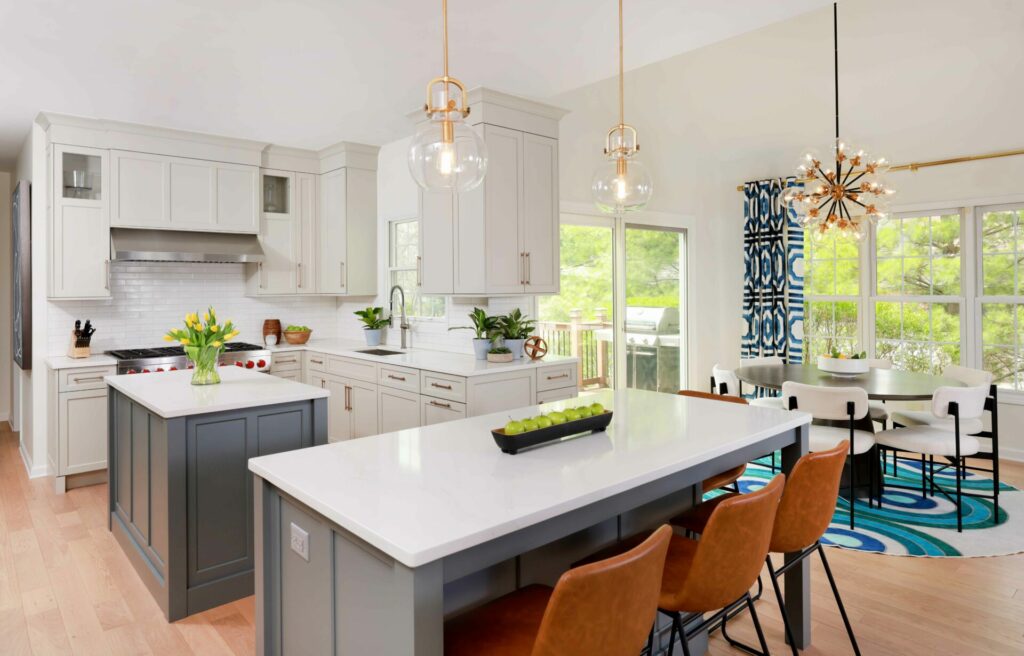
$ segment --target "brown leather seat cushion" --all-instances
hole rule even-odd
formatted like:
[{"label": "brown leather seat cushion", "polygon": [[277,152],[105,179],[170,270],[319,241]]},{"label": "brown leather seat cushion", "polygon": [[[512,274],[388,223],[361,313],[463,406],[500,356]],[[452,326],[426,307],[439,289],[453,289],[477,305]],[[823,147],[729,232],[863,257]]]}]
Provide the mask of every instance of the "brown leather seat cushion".
[{"label": "brown leather seat cushion", "polygon": [[730,492],[705,501],[670,520],[670,524],[682,528],[686,529],[698,534],[703,532],[712,513],[723,500],[737,496],[736,493]]},{"label": "brown leather seat cushion", "polygon": [[530,656],[549,600],[553,590],[548,586],[530,585],[458,616],[446,622],[444,628],[444,653],[449,656],[477,655],[498,656]]}]

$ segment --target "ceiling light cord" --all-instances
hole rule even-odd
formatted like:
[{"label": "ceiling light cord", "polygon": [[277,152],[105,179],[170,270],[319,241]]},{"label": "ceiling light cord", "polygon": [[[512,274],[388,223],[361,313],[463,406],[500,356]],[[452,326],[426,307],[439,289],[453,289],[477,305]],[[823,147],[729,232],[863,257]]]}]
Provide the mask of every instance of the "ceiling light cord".
[{"label": "ceiling light cord", "polygon": [[620,126],[624,125],[624,82],[623,29],[623,0],[619,0],[618,5],[619,35],[619,110]]},{"label": "ceiling light cord", "polygon": [[448,25],[447,0],[442,0],[443,26],[443,75],[446,80],[449,76],[448,55]]},{"label": "ceiling light cord", "polygon": [[835,138],[838,146],[840,137],[839,108],[839,90],[838,67],[838,18],[837,9],[838,3],[834,1],[833,6],[834,50],[834,82],[835,104]]}]

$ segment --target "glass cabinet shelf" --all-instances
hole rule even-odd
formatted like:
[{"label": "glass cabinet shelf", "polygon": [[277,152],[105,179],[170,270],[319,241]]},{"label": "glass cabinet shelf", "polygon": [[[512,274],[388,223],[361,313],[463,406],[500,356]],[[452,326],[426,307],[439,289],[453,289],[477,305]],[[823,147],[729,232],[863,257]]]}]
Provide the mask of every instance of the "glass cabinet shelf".
[{"label": "glass cabinet shelf", "polygon": [[64,152],[62,161],[63,183],[62,197],[72,199],[101,200],[102,178],[102,157],[95,155],[89,155],[71,152]]},{"label": "glass cabinet shelf", "polygon": [[289,178],[283,176],[267,175],[263,175],[263,212],[287,214],[289,211]]}]

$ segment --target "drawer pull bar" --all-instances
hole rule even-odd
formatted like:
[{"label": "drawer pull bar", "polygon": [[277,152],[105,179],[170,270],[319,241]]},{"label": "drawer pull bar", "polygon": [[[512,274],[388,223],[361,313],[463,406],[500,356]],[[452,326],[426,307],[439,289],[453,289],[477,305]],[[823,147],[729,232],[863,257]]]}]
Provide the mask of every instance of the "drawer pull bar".
[{"label": "drawer pull bar", "polygon": [[432,381],[431,386],[436,388],[448,390],[452,390],[453,389],[452,385],[445,385],[434,382],[433,383]]},{"label": "drawer pull bar", "polygon": [[404,382],[406,381],[406,377],[397,376],[390,374],[386,376],[390,379],[396,380]]},{"label": "drawer pull bar", "polygon": [[451,405],[449,404],[432,400],[431,399],[430,404],[436,407],[451,409]]},{"label": "drawer pull bar", "polygon": [[570,374],[566,373],[563,373],[558,375],[552,376],[550,375],[546,376],[547,381],[548,380],[554,380],[564,378],[568,378]]},{"label": "drawer pull bar", "polygon": [[321,360],[310,359],[310,362],[316,364],[323,364],[325,363]]},{"label": "drawer pull bar", "polygon": [[277,358],[279,359],[275,360],[275,364],[288,364],[295,363],[298,361],[294,358],[290,359],[285,359]]},{"label": "drawer pull bar", "polygon": [[89,382],[99,382],[103,381],[103,376],[98,376],[94,377],[77,377],[73,378],[74,383]]}]

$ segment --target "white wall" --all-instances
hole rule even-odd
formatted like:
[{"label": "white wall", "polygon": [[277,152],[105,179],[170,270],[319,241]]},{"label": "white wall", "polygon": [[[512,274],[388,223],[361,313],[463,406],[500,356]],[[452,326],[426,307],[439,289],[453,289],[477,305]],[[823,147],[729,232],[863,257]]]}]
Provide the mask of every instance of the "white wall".
[{"label": "white wall", "polygon": [[[649,209],[697,217],[703,246],[693,254],[700,277],[695,291],[696,331],[691,380],[701,380],[715,362],[738,365],[741,329],[742,239],[742,196],[734,187],[743,181],[791,174],[802,148],[829,146],[833,129],[831,8],[817,11],[627,73],[626,121],[639,128],[642,158],[654,175],[655,191]],[[840,70],[842,126],[846,138],[884,153],[895,162],[916,161],[1024,147],[1019,111],[1024,104],[1024,3],[1005,0],[894,2],[887,0],[844,0],[840,7]],[[616,81],[610,79],[549,99],[570,112],[560,123],[560,181],[562,201],[588,202],[591,173],[599,160],[604,134],[616,121]],[[978,198],[997,200],[1024,193],[1024,157],[891,174],[890,180],[899,190],[898,202],[907,205],[929,202],[954,205]],[[1005,446],[1024,458],[1024,405],[1001,407]]]},{"label": "white wall", "polygon": [[11,264],[13,260],[11,238],[11,197],[12,181],[11,174],[7,172],[0,172],[0,317],[4,317],[0,322],[0,422],[9,420],[11,408],[12,345],[11,322],[12,271]]}]

